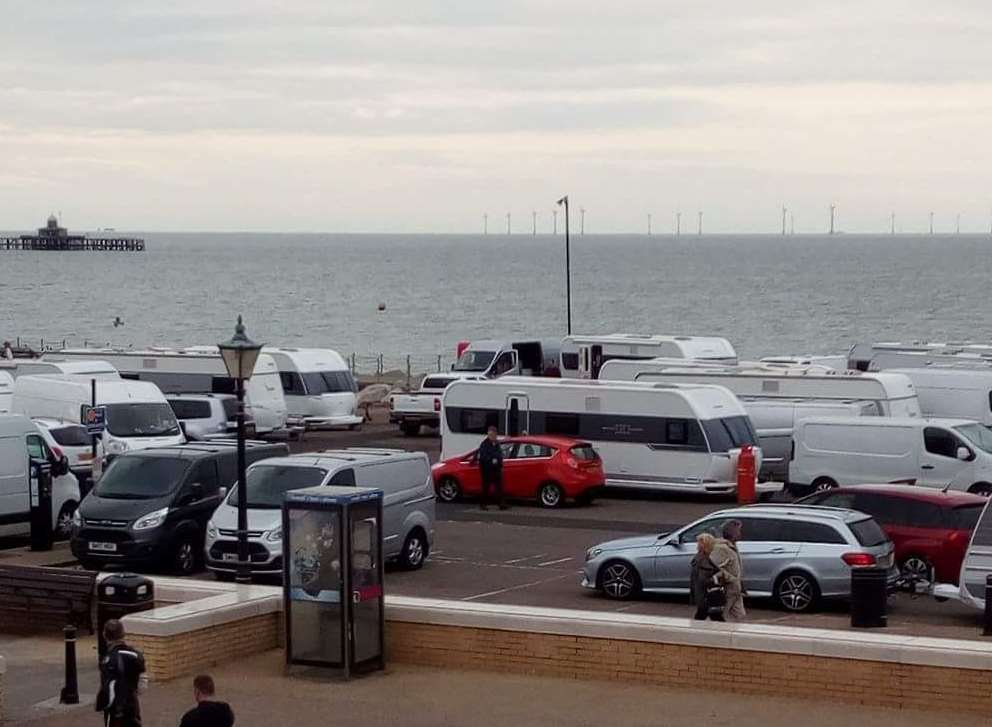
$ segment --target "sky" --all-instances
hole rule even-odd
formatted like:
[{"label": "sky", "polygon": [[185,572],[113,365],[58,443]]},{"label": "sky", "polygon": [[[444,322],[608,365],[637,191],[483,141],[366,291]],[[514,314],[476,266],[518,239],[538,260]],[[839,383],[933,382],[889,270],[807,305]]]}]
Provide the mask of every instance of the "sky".
[{"label": "sky", "polygon": [[780,2],[761,0],[499,0],[300,1],[0,0],[0,229],[33,229],[55,210],[70,229],[477,233],[488,213],[490,231],[504,230],[509,211],[514,232],[530,232],[534,210],[540,232],[549,232],[556,199],[568,193],[575,225],[584,207],[587,232],[645,232],[649,213],[654,233],[670,232],[681,209],[683,229],[693,230],[702,209],[704,232],[774,232],[787,206],[797,232],[824,232],[834,202],[839,230],[887,232],[894,212],[898,231],[925,232],[931,210],[938,232],[964,231],[988,233],[992,216],[992,8],[988,0]]}]

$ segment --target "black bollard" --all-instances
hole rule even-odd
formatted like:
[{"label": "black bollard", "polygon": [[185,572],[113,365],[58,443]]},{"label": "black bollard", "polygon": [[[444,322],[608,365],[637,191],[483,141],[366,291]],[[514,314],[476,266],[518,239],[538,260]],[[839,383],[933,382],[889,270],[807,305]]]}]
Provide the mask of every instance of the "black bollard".
[{"label": "black bollard", "polygon": [[78,682],[76,655],[76,626],[69,625],[64,628],[65,648],[65,685],[61,691],[60,703],[73,705],[79,703]]},{"label": "black bollard", "polygon": [[985,594],[984,625],[983,635],[988,636],[992,636],[992,575],[986,575]]}]

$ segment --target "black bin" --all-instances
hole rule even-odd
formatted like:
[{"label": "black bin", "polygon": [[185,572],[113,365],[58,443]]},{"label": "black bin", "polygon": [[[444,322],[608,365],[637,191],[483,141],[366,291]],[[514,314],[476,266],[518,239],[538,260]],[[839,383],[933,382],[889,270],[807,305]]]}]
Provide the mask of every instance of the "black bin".
[{"label": "black bin", "polygon": [[121,572],[108,575],[97,584],[97,619],[99,654],[103,656],[107,648],[103,636],[103,627],[108,620],[121,618],[127,615],[154,608],[154,585],[151,579],[137,574]]},{"label": "black bin", "polygon": [[851,626],[855,628],[875,628],[887,626],[886,608],[887,604],[887,572],[885,568],[869,567],[857,567],[852,569],[851,576]]}]

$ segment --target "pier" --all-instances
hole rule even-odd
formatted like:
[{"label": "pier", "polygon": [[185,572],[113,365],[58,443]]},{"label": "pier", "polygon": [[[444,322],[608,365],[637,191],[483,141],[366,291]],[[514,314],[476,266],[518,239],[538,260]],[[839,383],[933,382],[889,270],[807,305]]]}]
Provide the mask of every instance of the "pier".
[{"label": "pier", "polygon": [[141,252],[145,251],[145,241],[139,238],[119,237],[91,237],[84,235],[70,235],[66,228],[60,226],[56,217],[52,215],[48,218],[46,227],[38,228],[38,235],[23,235],[16,237],[0,237],[0,250],[17,250],[30,251],[34,250],[57,251],[108,251]]}]

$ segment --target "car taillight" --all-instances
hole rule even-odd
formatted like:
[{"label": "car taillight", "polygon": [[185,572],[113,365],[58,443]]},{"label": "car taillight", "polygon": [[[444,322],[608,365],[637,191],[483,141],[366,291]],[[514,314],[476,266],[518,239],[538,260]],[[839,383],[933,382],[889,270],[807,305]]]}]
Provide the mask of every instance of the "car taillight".
[{"label": "car taillight", "polygon": [[841,556],[843,561],[848,565],[852,567],[864,567],[876,565],[876,560],[875,556],[869,553],[864,553],[852,552],[850,553],[846,553]]},{"label": "car taillight", "polygon": [[440,412],[441,408],[441,402],[439,398],[435,398],[434,401],[434,411],[436,412]]}]

